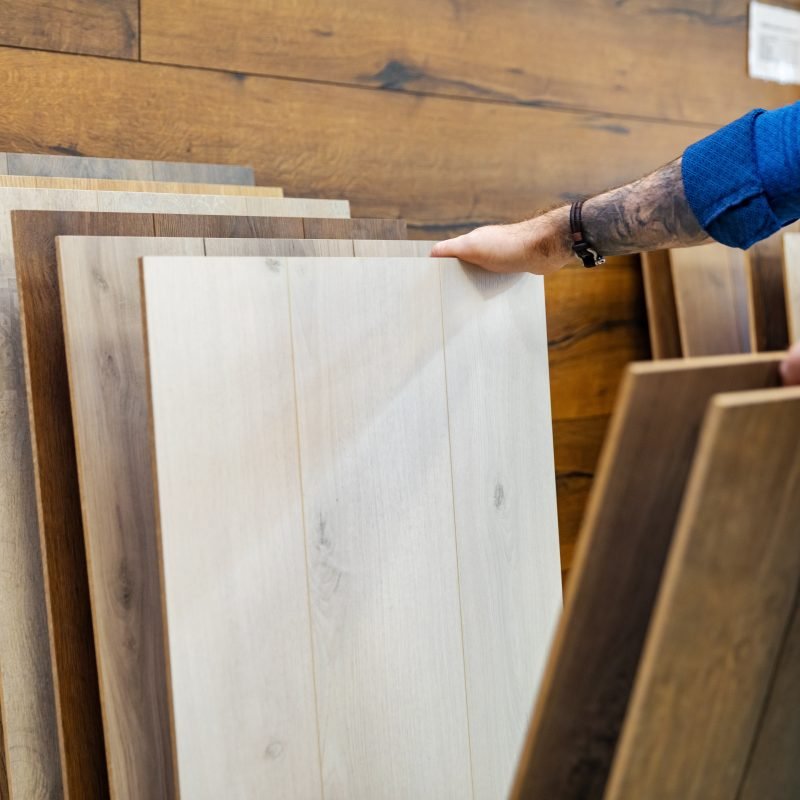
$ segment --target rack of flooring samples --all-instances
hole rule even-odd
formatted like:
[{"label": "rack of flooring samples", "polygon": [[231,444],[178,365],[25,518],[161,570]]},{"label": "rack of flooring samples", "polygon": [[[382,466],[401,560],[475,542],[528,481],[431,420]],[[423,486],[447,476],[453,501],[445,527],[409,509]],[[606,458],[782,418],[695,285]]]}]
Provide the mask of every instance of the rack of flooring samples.
[{"label": "rack of flooring samples", "polygon": [[511,784],[561,603],[543,282],[538,276],[493,276],[451,260],[429,259],[430,243],[408,241],[403,221],[350,218],[347,201],[284,198],[280,189],[254,186],[252,171],[238,167],[0,154],[0,316],[2,324],[0,635],[2,749],[0,796],[13,798],[331,798],[505,797]]}]

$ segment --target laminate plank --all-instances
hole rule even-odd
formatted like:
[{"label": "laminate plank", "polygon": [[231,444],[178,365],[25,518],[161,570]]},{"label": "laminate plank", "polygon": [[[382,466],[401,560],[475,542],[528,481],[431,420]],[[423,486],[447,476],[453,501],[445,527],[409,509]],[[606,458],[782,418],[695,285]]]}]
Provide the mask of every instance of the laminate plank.
[{"label": "laminate plank", "polygon": [[6,759],[5,746],[2,728],[2,713],[0,713],[0,800],[9,800],[8,779],[7,781]]},{"label": "laminate plank", "polygon": [[398,241],[384,240],[363,240],[354,242],[354,256],[360,257],[428,257],[435,242],[419,240]]},{"label": "laminate plank", "polygon": [[[55,505],[51,516],[68,531],[58,546],[67,549],[72,560],[58,564],[59,585],[73,591],[72,604],[60,613],[80,612],[76,627],[87,625],[89,597],[85,565],[79,564],[85,535],[81,524],[76,460],[54,241],[58,235],[154,234],[158,236],[261,237],[303,234],[303,219],[160,214],[152,215],[59,212],[54,214],[34,212],[13,212],[15,238],[20,244],[21,258],[32,266],[24,271],[38,275],[41,285],[28,312],[41,322],[35,342],[39,385],[48,389],[37,393],[39,444],[55,443],[38,462],[38,476],[49,488],[48,496]],[[25,420],[25,404],[18,388],[22,386],[22,360],[15,290],[2,290],[7,336],[3,341],[3,404],[1,454],[15,469],[1,470],[5,523],[16,534],[3,554],[14,567],[14,576],[26,576],[24,581],[0,584],[9,640],[20,660],[5,664],[3,684],[12,698],[9,712],[17,724],[12,727],[15,757],[24,765],[29,757],[32,772],[44,765],[57,768],[56,715],[47,642],[45,590],[42,586],[42,560],[36,530],[33,468],[30,464],[29,426]],[[124,631],[136,627],[139,609],[148,607],[147,577],[135,571],[136,562],[130,558],[122,571],[114,568],[96,593],[131,598],[127,616],[116,604],[114,620]],[[73,691],[88,693],[78,704],[83,711],[72,719],[85,725],[73,735],[85,747],[103,740],[97,710],[97,682],[85,677],[73,683]],[[64,646],[72,660],[84,666],[77,672],[90,676],[95,660],[91,631],[84,629],[79,637]],[[108,441],[146,441],[146,430],[133,428]],[[132,712],[146,717],[137,688],[124,697]],[[149,475],[122,478],[113,485],[121,490],[149,479]],[[87,756],[100,771],[102,748],[93,747]],[[126,375],[117,390],[133,393],[132,375]],[[131,364],[135,375],[135,361],[116,364],[119,374]],[[132,520],[140,520],[153,512],[144,507]],[[157,622],[141,621],[146,630],[157,629]],[[130,652],[136,667],[126,675],[135,674],[139,650]],[[104,384],[112,401],[127,402],[112,395],[110,385]],[[60,194],[54,202],[68,204],[69,198]],[[145,405],[144,389],[141,385],[139,405]],[[38,194],[39,202],[51,196],[48,192]],[[137,527],[135,533],[146,537],[147,531]],[[93,194],[80,192],[82,201]],[[29,195],[22,205],[34,202]],[[129,578],[121,587],[120,576]],[[41,741],[51,742],[49,751]],[[123,541],[118,551],[127,551]]]},{"label": "laminate plank", "polygon": [[56,241],[64,332],[86,554],[106,752],[112,797],[174,797],[174,778],[169,736],[167,685],[164,679],[165,662],[152,478],[147,437],[148,419],[145,386],[144,350],[136,259],[144,255],[204,255],[203,241],[196,239],[117,237],[58,237]]},{"label": "laminate plank", "polygon": [[787,234],[784,238],[784,276],[789,339],[792,344],[800,339],[800,234]]},{"label": "laminate plank", "polygon": [[642,271],[648,318],[648,326],[653,359],[680,358],[682,354],[678,317],[669,251],[659,250],[642,254]]},{"label": "laminate plank", "polygon": [[353,257],[353,241],[348,239],[253,239],[207,238],[205,242],[205,254],[209,256],[253,256],[276,257]]},{"label": "laminate plank", "polygon": [[276,187],[242,186],[230,184],[162,182],[153,180],[112,180],[92,178],[82,178],[44,177],[20,175],[7,175],[0,173],[0,186],[6,187],[27,188],[62,189],[129,192],[134,191],[179,194],[205,194],[268,197],[283,197],[283,190]]},{"label": "laminate plank", "polygon": [[404,220],[392,219],[375,219],[365,218],[353,220],[352,225],[342,224],[339,220],[322,218],[313,219],[309,218],[304,221],[305,239],[338,239],[343,238],[377,240],[407,240],[407,226]]},{"label": "laminate plank", "polygon": [[[6,84],[4,100],[14,111],[14,127],[0,130],[0,149],[14,147],[22,130],[26,137],[87,152],[109,152],[180,159],[191,140],[193,157],[202,160],[228,159],[253,163],[259,183],[282,186],[288,195],[324,196],[346,191],[356,216],[404,218],[415,228],[430,228],[425,238],[434,238],[487,221],[509,221],[531,215],[532,209],[623,184],[670,160],[715,126],[667,125],[640,119],[620,119],[592,113],[437,98],[260,77],[246,77],[205,70],[0,48],[0,71],[25,77]],[[225,119],[225,141],[220,145],[219,119]],[[430,180],[432,169],[448,180]],[[105,123],[87,127],[88,116]],[[139,109],[149,109],[145,125]]]},{"label": "laminate plank", "polygon": [[[397,2],[358,0],[341,6],[316,0],[300,6],[287,0],[274,0],[269,9],[275,24],[264,36],[262,8],[245,0],[179,0],[170,4],[141,0],[143,60],[359,85],[389,90],[472,98],[506,104],[525,103],[557,108],[576,107],[624,114],[721,124],[757,106],[774,107],[797,100],[791,88],[749,79],[740,62],[746,49],[747,2],[736,0],[712,6],[682,6],[673,0],[633,1],[611,5],[600,0],[582,2],[579,15],[567,4],[556,2],[451,5],[447,0]],[[575,73],[569,51],[574,41],[602,41],[604,46],[583,54],[581,75]],[[680,87],[664,79],[679,72]],[[709,35],[716,41],[713,56],[707,48]],[[679,62],[673,46],[681,42]]]},{"label": "laminate plank", "polygon": [[254,185],[255,179],[252,167],[230,166],[232,165],[157,161],[44,154],[4,153],[6,160],[5,169],[10,175],[49,177],[61,177],[121,180],[167,181],[187,183],[206,183],[244,185]]},{"label": "laminate plank", "polygon": [[311,650],[287,269],[275,260],[255,259],[235,265],[224,259],[143,259],[142,273],[160,542],[177,769],[181,795],[192,798],[247,797],[321,797],[313,667]]},{"label": "laminate plank", "polygon": [[615,409],[581,532],[562,615],[510,797],[531,800],[547,797],[582,800],[602,797],[625,712],[695,449],[700,424],[709,398],[719,392],[778,385],[779,355],[754,355],[634,364],[629,367]]},{"label": "laminate plank", "polygon": [[800,605],[795,601],[794,615],[790,624],[777,666],[771,689],[748,768],[737,800],[760,800],[766,797],[776,800],[792,800],[800,795],[800,765],[797,758],[798,747],[800,743],[800,715],[796,712],[800,705]]},{"label": "laminate plank", "polygon": [[20,47],[90,54],[116,58],[135,59],[139,57],[139,8],[136,0],[69,0],[59,2],[30,3],[23,0],[5,0],[3,7],[4,24],[0,36],[0,43]]},{"label": "laminate plank", "polygon": [[7,155],[4,153],[0,153],[0,174],[8,174],[8,168]]},{"label": "laminate plank", "polygon": [[313,259],[291,264],[290,284],[300,446],[324,796],[390,798],[471,796],[471,785],[445,376],[439,272],[428,260],[396,259],[389,270],[379,259]]},{"label": "laminate plank", "polygon": [[[720,395],[710,401],[646,643],[605,798],[647,797],[653,800],[704,800],[709,797],[735,800],[786,632],[794,613],[800,574],[800,548],[797,537],[800,508],[800,390],[794,388]],[[775,797],[769,789],[762,797]]]},{"label": "laminate plank", "polygon": [[745,263],[747,271],[750,312],[751,338],[755,351],[776,351],[786,349],[789,343],[785,292],[783,276],[783,237],[786,232],[800,232],[800,226],[796,223],[787,227],[783,231],[755,244],[745,254]]},{"label": "laminate plank", "polygon": [[669,250],[682,351],[686,357],[742,353],[751,352],[749,304],[743,252],[715,243],[697,247]]}]

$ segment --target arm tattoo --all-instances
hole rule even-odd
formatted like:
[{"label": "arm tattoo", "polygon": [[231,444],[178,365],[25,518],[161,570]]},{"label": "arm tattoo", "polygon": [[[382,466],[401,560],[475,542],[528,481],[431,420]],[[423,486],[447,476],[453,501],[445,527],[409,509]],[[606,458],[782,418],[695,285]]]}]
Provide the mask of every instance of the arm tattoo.
[{"label": "arm tattoo", "polygon": [[686,199],[681,172],[681,157],[647,176],[630,184],[611,190],[586,201],[583,208],[583,223],[587,239],[604,255],[619,255],[656,249],[694,245],[712,241],[699,224]]}]

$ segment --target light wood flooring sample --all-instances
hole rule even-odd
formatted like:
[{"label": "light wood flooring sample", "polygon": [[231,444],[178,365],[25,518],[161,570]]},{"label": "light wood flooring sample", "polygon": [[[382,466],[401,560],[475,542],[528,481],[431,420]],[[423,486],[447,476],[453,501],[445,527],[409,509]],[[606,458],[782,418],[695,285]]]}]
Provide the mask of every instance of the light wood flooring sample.
[{"label": "light wood flooring sample", "polygon": [[0,158],[0,168],[9,174],[49,177],[95,178],[117,180],[144,180],[251,185],[255,183],[253,169],[248,167],[214,164],[179,162],[168,162],[40,154],[1,153]]},{"label": "light wood flooring sample", "polygon": [[697,434],[709,399],[714,393],[778,385],[778,354],[723,357],[633,364],[627,371],[606,439],[580,537],[561,618],[512,792],[512,799],[600,800],[603,794],[629,698],[695,450]]},{"label": "light wood flooring sample", "polygon": [[[512,467],[531,469],[506,456],[497,464],[481,448],[478,484],[463,485],[453,470],[452,436],[460,436],[473,395],[466,384],[460,423],[449,418],[446,361],[460,374],[459,360],[472,344],[457,310],[485,301],[475,323],[487,340],[507,338],[505,291],[511,308],[527,282],[531,293],[524,312],[543,326],[543,311],[534,278],[491,277],[494,287],[479,287],[457,262],[393,259],[390,267],[376,260],[256,259],[261,272],[287,273],[295,370],[303,508],[301,538],[305,535],[323,785],[326,796],[376,797],[443,796],[464,797],[472,794],[462,629],[477,635],[488,616],[484,609],[475,620],[463,594],[476,588],[458,585],[458,549],[480,554],[467,521],[462,532],[454,515],[453,492],[476,490],[485,499],[473,501],[481,519],[496,530],[497,551],[515,548],[514,520],[527,501],[517,499]],[[176,357],[175,343],[182,340],[184,356],[194,347],[191,332],[206,305],[170,322],[170,291],[156,282],[181,260],[144,259],[144,280],[149,348],[166,347],[172,356],[151,370],[159,503],[164,502],[159,445],[175,455],[169,492],[176,498],[190,486],[179,472],[187,447],[199,458],[207,446],[186,428],[180,438],[160,440],[175,427],[159,421],[159,398],[173,414],[178,408],[169,404],[184,393],[166,367]],[[540,587],[539,607],[557,609],[557,545],[555,529],[527,517],[528,533],[515,532],[540,542],[542,570],[550,560],[555,580]],[[536,472],[518,485],[536,483],[545,504],[552,475],[552,441],[538,442]],[[519,691],[508,677],[514,663],[525,672],[529,647],[517,650],[507,641],[506,681],[494,689],[498,701]],[[492,784],[491,759],[474,748],[472,771],[482,771],[489,797],[504,797],[508,777]],[[494,411],[503,394],[472,410],[479,427],[506,426],[508,418]],[[196,288],[205,282],[202,271],[236,268],[236,260],[207,260],[184,265]],[[172,333],[154,337],[149,285],[160,291],[159,325],[172,325]],[[241,335],[235,337],[228,320],[225,335],[238,342],[239,368],[229,382],[249,376]],[[231,415],[243,422],[258,409],[239,409],[247,393],[231,391]],[[547,624],[537,618],[538,662],[546,648]],[[213,392],[217,383],[199,375],[199,361],[185,368]],[[186,524],[185,504],[178,504],[173,531]],[[172,648],[170,584],[166,578],[167,617]],[[510,481],[498,508],[497,477]],[[255,448],[252,436],[241,435],[240,453]],[[442,302],[452,330],[444,340]],[[535,426],[523,429],[523,439],[540,436]],[[522,696],[536,678],[522,677]],[[161,539],[170,535],[162,510]],[[550,518],[542,506],[543,518],[555,520],[554,491]],[[209,283],[207,304],[218,294]],[[500,617],[511,632],[516,620]],[[494,570],[510,569],[499,557]],[[487,796],[476,779],[476,796]],[[222,627],[220,635],[240,635]],[[507,741],[491,746],[508,749]]]},{"label": "light wood flooring sample", "polygon": [[752,351],[751,341],[750,308],[743,252],[717,243],[702,246],[669,250],[683,356],[699,356],[745,353]]},{"label": "light wood flooring sample", "polygon": [[[794,615],[800,572],[798,529],[800,508],[800,388],[721,394],[710,402],[652,620],[606,796],[607,800],[642,798],[650,800],[736,800],[766,702],[786,630]],[[776,796],[765,786],[764,798]]]},{"label": "light wood flooring sample", "polygon": [[677,312],[669,251],[659,250],[640,254],[652,355],[654,359],[676,358],[682,355]]},{"label": "light wood flooring sample", "polygon": [[789,337],[791,344],[800,340],[800,233],[784,235],[784,276]]}]

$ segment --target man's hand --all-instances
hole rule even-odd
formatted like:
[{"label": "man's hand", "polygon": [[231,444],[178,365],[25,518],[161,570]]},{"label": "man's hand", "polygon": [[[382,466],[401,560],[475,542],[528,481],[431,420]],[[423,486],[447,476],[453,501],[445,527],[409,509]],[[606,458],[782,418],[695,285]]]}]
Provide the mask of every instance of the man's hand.
[{"label": "man's hand", "polygon": [[530,220],[510,225],[492,225],[476,229],[464,235],[437,244],[430,254],[434,257],[455,257],[497,273],[530,272],[542,275],[554,272],[572,259],[571,242],[569,232],[569,209],[565,207],[547,213]]},{"label": "man's hand", "polygon": [[781,376],[785,385],[800,385],[800,341],[790,349],[787,357],[781,365]]}]

